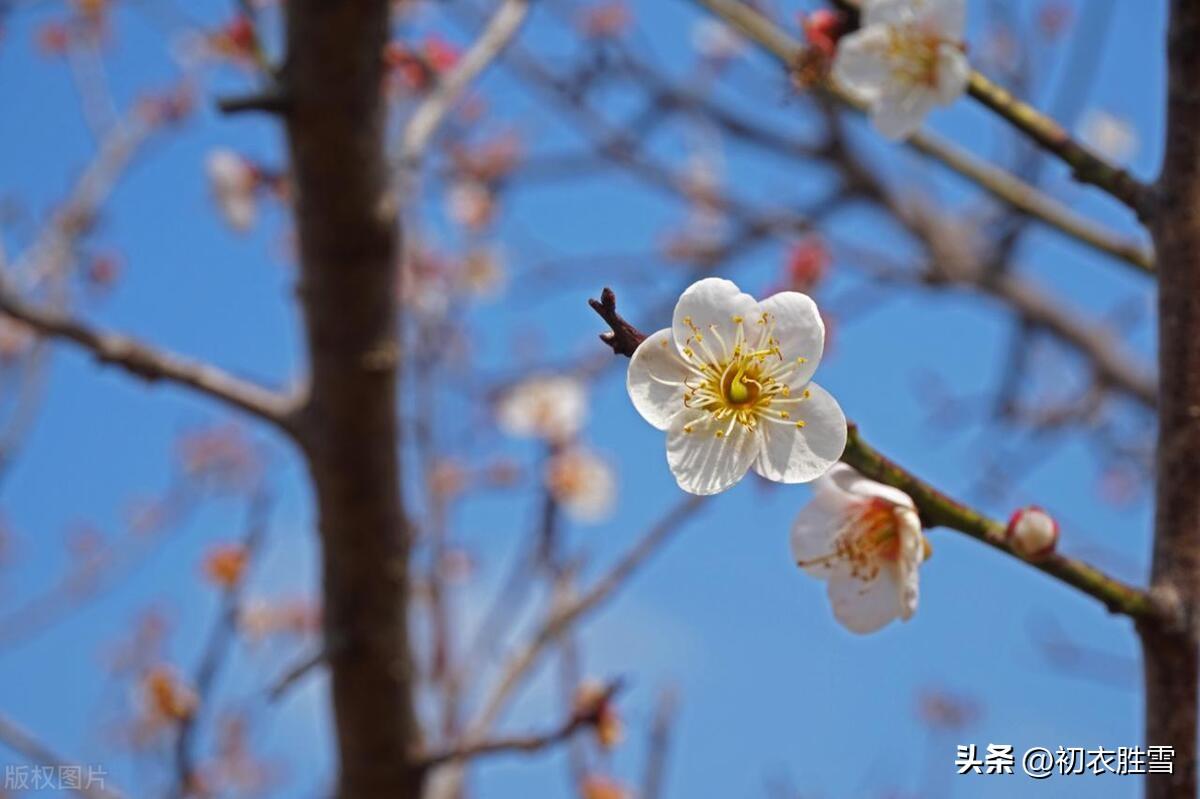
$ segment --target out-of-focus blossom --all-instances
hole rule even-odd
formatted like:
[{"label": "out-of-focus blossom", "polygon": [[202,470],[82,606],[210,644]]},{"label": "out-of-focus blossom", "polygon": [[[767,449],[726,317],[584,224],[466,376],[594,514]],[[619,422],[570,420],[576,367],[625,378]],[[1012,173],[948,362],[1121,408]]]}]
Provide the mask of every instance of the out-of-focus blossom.
[{"label": "out-of-focus blossom", "polygon": [[195,96],[192,86],[184,81],[164,91],[145,95],[139,98],[137,108],[138,115],[149,124],[155,126],[178,124],[187,118],[195,109]]},{"label": "out-of-focus blossom", "polygon": [[621,783],[613,778],[605,775],[592,774],[583,778],[580,788],[580,793],[583,799],[632,799],[633,793]]},{"label": "out-of-focus blossom", "polygon": [[151,725],[177,723],[189,719],[194,713],[198,704],[198,698],[195,692],[183,679],[174,668],[166,665],[156,665],[144,674],[139,685],[139,691],[144,721]]},{"label": "out-of-focus blossom", "polygon": [[785,265],[784,284],[785,289],[809,293],[823,280],[830,261],[829,253],[822,239],[816,236],[809,236],[794,244],[789,248]]},{"label": "out-of-focus blossom", "polygon": [[510,175],[520,162],[523,151],[523,145],[520,137],[510,132],[484,140],[471,146],[467,146],[460,143],[451,147],[449,153],[456,174],[488,184],[492,184]]},{"label": "out-of-focus blossom", "polygon": [[1039,506],[1028,506],[1014,511],[1006,528],[1006,538],[1013,550],[1028,560],[1038,560],[1048,556],[1054,552],[1059,536],[1059,526],[1056,520]]},{"label": "out-of-focus blossom", "polygon": [[697,20],[692,26],[690,36],[692,48],[701,59],[716,67],[722,67],[744,54],[748,48],[744,38],[724,23],[708,15]]},{"label": "out-of-focus blossom", "polygon": [[179,439],[177,445],[178,456],[183,469],[188,476],[213,482],[220,487],[234,489],[243,488],[252,483],[259,473],[259,461],[251,445],[240,428],[230,425],[221,425],[185,433]]},{"label": "out-of-focus blossom", "polygon": [[438,459],[430,469],[428,480],[431,493],[441,502],[448,502],[460,494],[466,486],[468,478],[468,474],[461,464],[449,459]]},{"label": "out-of-focus blossom", "polygon": [[1118,163],[1126,163],[1137,151],[1139,144],[1138,136],[1132,124],[1127,120],[1102,110],[1091,110],[1086,114],[1081,127],[1082,140],[1105,158]]},{"label": "out-of-focus blossom", "polygon": [[479,247],[471,250],[462,258],[458,272],[458,288],[462,292],[481,299],[493,298],[500,294],[506,281],[506,275],[501,256],[496,249]]},{"label": "out-of-focus blossom", "polygon": [[203,571],[207,579],[216,586],[224,590],[232,589],[242,580],[249,562],[249,552],[243,544],[224,544],[212,548],[205,557],[203,563]]},{"label": "out-of-focus blossom", "polygon": [[32,346],[34,339],[32,331],[25,325],[7,317],[0,317],[0,367],[8,366],[16,362],[26,354]]},{"label": "out-of-focus blossom", "polygon": [[252,600],[244,603],[239,612],[238,623],[239,628],[249,641],[256,642],[276,635],[305,636],[319,633],[321,625],[321,614],[319,606],[307,599],[295,598],[278,601]]},{"label": "out-of-focus blossom", "polygon": [[873,123],[885,137],[902,140],[915,132],[935,105],[949,105],[965,91],[970,71],[963,44],[966,17],[965,0],[866,0],[863,9],[863,28],[840,39],[833,67],[833,76],[839,84],[868,105]]},{"label": "out-of-focus blossom", "polygon": [[443,38],[435,34],[430,34],[416,47],[400,42],[392,42],[384,49],[384,63],[397,75],[407,89],[417,92],[425,92],[433,87],[440,75],[454,67],[461,55],[458,48]]},{"label": "out-of-focus blossom", "polygon": [[620,37],[632,26],[633,16],[625,0],[602,0],[581,11],[579,19],[579,28],[585,36],[595,39],[610,39]]},{"label": "out-of-focus blossom", "polygon": [[1065,0],[1045,0],[1037,10],[1036,18],[1038,27],[1047,38],[1056,39],[1063,35],[1072,23],[1074,14],[1070,3]]},{"label": "out-of-focus blossom", "polygon": [[575,445],[554,455],[547,464],[546,483],[552,495],[571,516],[582,522],[595,522],[604,518],[611,512],[616,492],[616,481],[610,466],[604,461],[585,449]]},{"label": "out-of-focus blossom", "polygon": [[813,500],[799,513],[791,532],[792,553],[798,565],[812,576],[826,580],[835,618],[852,632],[864,634],[876,631],[895,619],[908,620],[916,612],[919,596],[919,567],[928,555],[921,525],[912,498],[897,489],[866,479],[848,465],[838,463],[815,484]]},{"label": "out-of-focus blossom", "polygon": [[84,271],[84,276],[90,288],[98,292],[104,292],[113,287],[119,278],[122,270],[122,263],[117,255],[110,253],[100,253],[87,260]]},{"label": "out-of-focus blossom", "polygon": [[41,26],[37,31],[36,37],[37,49],[42,55],[51,56],[61,56],[66,53],[70,45],[70,32],[66,25],[59,22],[50,22]]},{"label": "out-of-focus blossom", "polygon": [[472,232],[479,232],[488,226],[494,217],[496,207],[495,196],[488,184],[468,179],[452,182],[446,194],[447,214],[455,223]]},{"label": "out-of-focus blossom", "polygon": [[244,63],[254,63],[257,58],[257,35],[253,20],[244,14],[237,14],[221,28],[208,35],[206,43],[210,52],[217,57]]},{"label": "out-of-focus blossom", "polygon": [[501,430],[511,436],[540,438],[550,441],[565,441],[576,435],[583,425],[587,412],[587,393],[579,380],[565,375],[533,376],[515,385],[500,398],[497,408],[497,419]]},{"label": "out-of-focus blossom", "polygon": [[607,687],[598,682],[589,680],[581,684],[576,693],[573,703],[573,713],[578,718],[587,719],[591,724],[599,744],[606,749],[615,748],[624,739],[624,726],[615,704],[612,700]]},{"label": "out-of-focus blossom", "polygon": [[954,732],[960,731],[977,721],[981,714],[978,704],[972,700],[943,691],[926,690],[918,696],[917,715],[926,725],[933,729]]},{"label": "out-of-focus blossom", "polygon": [[414,252],[401,266],[398,287],[400,302],[408,309],[428,318],[442,317],[448,309],[451,297],[450,283],[451,268],[446,258],[432,249],[425,247]]},{"label": "out-of-focus blossom", "polygon": [[219,149],[210,153],[207,162],[207,172],[211,189],[222,217],[231,228],[239,232],[248,231],[253,225],[257,214],[256,191],[258,183],[258,171],[253,163],[237,153],[226,149]]},{"label": "out-of-focus blossom", "polygon": [[675,306],[672,326],[650,335],[632,355],[626,386],[634,405],[646,421],[667,433],[667,461],[681,489],[694,494],[716,494],[738,483],[751,467],[763,478],[781,483],[810,482],[826,472],[842,454],[847,438],[846,420],[834,397],[811,381],[824,349],[824,327],[815,303],[803,293],[782,292],[759,302],[726,279],[706,278],[686,289]]}]

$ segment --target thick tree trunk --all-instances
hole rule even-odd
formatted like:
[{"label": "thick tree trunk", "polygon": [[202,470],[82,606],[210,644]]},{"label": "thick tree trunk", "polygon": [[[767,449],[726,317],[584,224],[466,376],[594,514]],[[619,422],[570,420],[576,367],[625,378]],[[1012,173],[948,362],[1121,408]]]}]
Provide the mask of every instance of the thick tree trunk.
[{"label": "thick tree trunk", "polygon": [[1145,662],[1147,743],[1174,747],[1174,775],[1150,775],[1146,788],[1149,799],[1196,797],[1197,700],[1200,665],[1197,648],[1197,624],[1200,619],[1200,46],[1200,0],[1173,0],[1169,39],[1169,78],[1166,152],[1157,200],[1149,220],[1159,259],[1159,357],[1160,371],[1156,530],[1151,586],[1177,621],[1145,627],[1141,630]]},{"label": "thick tree trunk", "polygon": [[388,34],[388,0],[289,0],[285,86],[288,137],[297,192],[296,208],[301,266],[300,290],[310,358],[311,395],[297,429],[314,484],[323,552],[324,613],[339,758],[338,795],[344,799],[414,799],[420,795],[422,775],[409,756],[419,745],[407,616],[409,535],[400,494],[396,384],[398,366],[396,264],[398,248],[396,214],[389,190],[384,143],[383,50]]}]

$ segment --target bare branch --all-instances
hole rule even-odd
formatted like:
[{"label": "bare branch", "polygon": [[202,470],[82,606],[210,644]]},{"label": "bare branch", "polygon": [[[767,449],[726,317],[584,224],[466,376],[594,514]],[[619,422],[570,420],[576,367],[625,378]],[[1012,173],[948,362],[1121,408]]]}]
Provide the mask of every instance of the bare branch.
[{"label": "bare branch", "polygon": [[212,398],[271,423],[286,432],[294,432],[292,413],[297,404],[296,400],[235,377],[209,364],[157,349],[128,336],[94,329],[66,315],[37,307],[22,300],[0,284],[0,313],[27,325],[38,335],[70,342],[89,352],[102,363],[116,366],[135,376],[148,381],[165,381]]},{"label": "bare branch", "polygon": [[415,169],[442,121],[469,86],[499,55],[518,32],[529,12],[530,0],[504,0],[479,36],[470,48],[416,110],[405,128],[401,148],[401,170],[408,172]]}]

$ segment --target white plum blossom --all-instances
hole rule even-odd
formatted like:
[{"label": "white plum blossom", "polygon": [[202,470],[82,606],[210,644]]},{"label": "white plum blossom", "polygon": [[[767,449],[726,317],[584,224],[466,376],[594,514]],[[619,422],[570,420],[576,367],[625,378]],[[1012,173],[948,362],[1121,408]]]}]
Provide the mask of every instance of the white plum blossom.
[{"label": "white plum blossom", "polygon": [[1120,163],[1125,163],[1136,153],[1139,143],[1136,131],[1129,121],[1105,111],[1093,109],[1086,114],[1081,127],[1081,137],[1085,143],[1110,160]]},{"label": "white plum blossom", "polygon": [[767,480],[788,483],[808,482],[822,475],[842,454],[847,438],[846,418],[834,398],[811,380],[824,350],[824,325],[814,301],[799,292],[780,292],[760,302],[726,279],[705,278],[686,289],[675,306],[672,325],[647,337],[633,354],[627,376],[627,390],[636,409],[650,424],[667,433],[667,461],[681,489],[697,495],[717,494],[736,484],[751,467]]},{"label": "white plum blossom", "polygon": [[606,462],[591,452],[581,447],[573,446],[553,455],[548,462],[545,475],[546,485],[557,502],[561,504],[568,514],[580,522],[597,522],[606,517],[612,509],[616,490],[616,483],[612,470]]},{"label": "white plum blossom", "polygon": [[949,105],[963,93],[969,80],[970,68],[963,46],[966,15],[965,0],[866,0],[862,6],[862,28],[840,39],[831,73],[839,85],[868,105],[872,121],[884,136],[894,139],[905,139],[919,128],[924,118],[935,105]]},{"label": "white plum blossom", "polygon": [[502,431],[516,437],[532,437],[554,442],[567,441],[581,429],[587,413],[587,397],[585,389],[577,379],[563,375],[547,375],[528,378],[509,389],[500,399],[497,409],[497,420]]},{"label": "white plum blossom", "polygon": [[258,173],[253,164],[237,153],[226,149],[217,149],[209,154],[206,165],[209,182],[220,213],[230,227],[239,232],[244,232],[252,228],[256,215],[255,189],[258,181]]},{"label": "white plum blossom", "polygon": [[827,589],[835,618],[849,630],[862,634],[877,631],[895,619],[908,620],[916,611],[919,595],[918,568],[928,555],[920,521],[911,498],[900,490],[869,480],[848,465],[838,463],[814,484],[814,499],[799,514],[790,533],[793,556],[799,566],[813,576],[827,581]]}]

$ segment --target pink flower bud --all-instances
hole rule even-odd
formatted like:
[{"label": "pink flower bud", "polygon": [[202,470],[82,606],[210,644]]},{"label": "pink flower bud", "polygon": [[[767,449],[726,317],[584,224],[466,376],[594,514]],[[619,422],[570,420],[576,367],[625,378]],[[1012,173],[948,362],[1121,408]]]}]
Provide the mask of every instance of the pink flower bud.
[{"label": "pink flower bud", "polygon": [[1006,532],[1006,539],[1011,548],[1018,554],[1029,560],[1043,559],[1053,553],[1059,537],[1059,527],[1057,521],[1039,506],[1027,506],[1014,512],[1010,518]]}]

